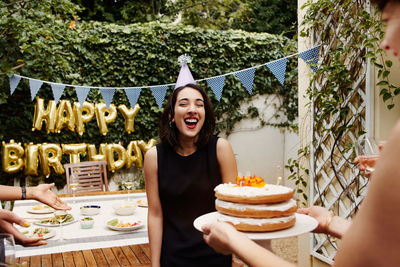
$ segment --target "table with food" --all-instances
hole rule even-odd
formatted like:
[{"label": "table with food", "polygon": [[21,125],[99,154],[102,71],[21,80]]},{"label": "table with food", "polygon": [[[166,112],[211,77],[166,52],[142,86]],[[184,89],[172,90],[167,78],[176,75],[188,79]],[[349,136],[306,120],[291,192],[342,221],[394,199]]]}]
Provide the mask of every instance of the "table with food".
[{"label": "table with food", "polygon": [[16,214],[30,222],[30,227],[26,228],[22,227],[18,227],[20,231],[28,236],[37,236],[42,237],[47,241],[47,245],[35,247],[24,247],[20,245],[16,245],[16,256],[21,257],[71,251],[86,249],[92,249],[148,243],[147,226],[147,201],[145,193],[136,193],[132,194],[121,194],[99,195],[68,197],[62,198],[65,201],[73,208],[65,214],[56,212],[52,208],[35,201],[16,201],[13,210]]}]

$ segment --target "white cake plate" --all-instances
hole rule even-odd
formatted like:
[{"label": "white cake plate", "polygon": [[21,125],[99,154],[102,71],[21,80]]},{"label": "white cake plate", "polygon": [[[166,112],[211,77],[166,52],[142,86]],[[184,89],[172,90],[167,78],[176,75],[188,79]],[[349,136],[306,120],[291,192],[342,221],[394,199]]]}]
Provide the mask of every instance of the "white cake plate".
[{"label": "white cake plate", "polygon": [[[278,231],[257,233],[251,232],[244,232],[250,239],[255,240],[269,240],[274,239],[285,238],[295,236],[312,231],[318,226],[318,222],[313,218],[307,215],[295,213],[296,218],[296,222],[294,226],[290,228]],[[202,225],[210,224],[217,221],[217,216],[218,212],[212,212],[203,215],[195,219],[194,223],[194,227],[202,233]]]}]

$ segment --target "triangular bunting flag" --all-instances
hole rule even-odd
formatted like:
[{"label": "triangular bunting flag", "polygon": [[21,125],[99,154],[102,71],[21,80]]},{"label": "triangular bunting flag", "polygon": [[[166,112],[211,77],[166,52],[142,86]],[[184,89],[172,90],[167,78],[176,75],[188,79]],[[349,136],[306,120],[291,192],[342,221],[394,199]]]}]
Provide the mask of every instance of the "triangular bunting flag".
[{"label": "triangular bunting flag", "polygon": [[31,79],[29,79],[30,90],[31,94],[32,101],[33,101],[35,97],[43,83],[42,81]]},{"label": "triangular bunting flag", "polygon": [[225,76],[217,76],[219,77],[214,77],[206,80],[208,84],[211,88],[215,95],[218,101],[220,101],[223,90],[225,80]]},{"label": "triangular bunting flag", "polygon": [[79,103],[80,103],[80,107],[83,107],[83,104],[86,99],[89,92],[90,92],[90,88],[89,87],[77,86],[75,88]]},{"label": "triangular bunting flag", "polygon": [[114,93],[115,93],[115,89],[113,88],[100,88],[100,93],[101,91],[102,96],[107,108],[108,109],[113,99]]},{"label": "triangular bunting flag", "polygon": [[142,89],[143,88],[124,88],[124,90],[131,106],[133,109],[137,102]]},{"label": "triangular bunting flag", "polygon": [[255,68],[250,68],[252,69],[243,70],[235,73],[235,74],[240,80],[245,87],[247,91],[248,91],[250,95],[252,94],[252,90],[254,79],[255,72]]},{"label": "triangular bunting flag", "polygon": [[318,69],[319,52],[320,46],[316,46],[316,47],[309,49],[298,54],[300,57],[300,58],[304,60],[306,64],[308,64],[312,70],[316,73]]},{"label": "triangular bunting flag", "polygon": [[155,98],[157,104],[160,109],[161,109],[168,87],[167,85],[160,85],[162,86],[152,87],[151,86],[151,90]]},{"label": "triangular bunting flag", "polygon": [[283,58],[276,61],[271,62],[266,64],[267,66],[278,80],[283,86],[284,83],[286,70],[287,62],[287,58]]},{"label": "triangular bunting flag", "polygon": [[11,76],[9,80],[10,82],[10,94],[12,95],[19,83],[21,79],[21,77],[19,76],[14,75],[12,76]]},{"label": "triangular bunting flag", "polygon": [[53,84],[52,82],[51,86],[53,94],[56,104],[58,104],[58,102],[62,95],[65,87],[65,85],[61,84]]}]

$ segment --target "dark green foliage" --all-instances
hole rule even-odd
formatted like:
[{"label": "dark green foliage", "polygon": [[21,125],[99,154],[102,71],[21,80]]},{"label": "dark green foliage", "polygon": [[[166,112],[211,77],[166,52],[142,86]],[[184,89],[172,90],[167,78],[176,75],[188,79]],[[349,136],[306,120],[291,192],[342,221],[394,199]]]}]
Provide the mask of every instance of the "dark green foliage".
[{"label": "dark green foliage", "polygon": [[232,29],[240,29],[252,32],[266,32],[274,34],[279,34],[283,33],[290,38],[295,34],[297,22],[297,1],[289,0],[209,0],[205,1],[189,0],[179,0],[175,1],[157,0],[146,1],[142,0],[97,0],[93,1],[81,0],[73,0],[85,9],[79,15],[85,20],[105,21],[122,24],[126,24],[159,20],[170,22],[175,20],[178,14],[182,14],[180,23],[187,25],[204,28],[225,30]]},{"label": "dark green foliage", "polygon": [[249,2],[249,7],[243,16],[235,20],[232,26],[235,29],[240,29],[252,32],[266,32],[276,34],[284,33],[288,36],[292,36],[296,33],[297,27],[297,1],[289,0],[253,0]]},{"label": "dark green foliage", "polygon": [[140,22],[147,22],[156,19],[159,13],[164,13],[167,0],[94,0],[73,0],[71,1],[78,4],[84,8],[80,14],[84,20],[104,21],[123,24],[128,24]]},{"label": "dark green foliage", "polygon": [[[46,134],[45,130],[31,132],[34,104],[31,99],[27,80],[22,80],[13,95],[9,94],[9,77],[14,73],[29,77],[47,81],[76,85],[86,85],[103,87],[144,86],[174,83],[180,70],[177,59],[182,53],[189,53],[194,61],[190,66],[195,79],[205,78],[240,70],[287,56],[284,51],[284,47],[293,43],[286,38],[265,34],[248,33],[243,31],[218,31],[187,27],[170,26],[156,22],[123,26],[98,22],[75,21],[76,7],[67,1],[39,1],[41,6],[35,5],[36,1],[22,2],[23,8],[12,5],[0,9],[0,44],[7,49],[1,54],[0,93],[0,140],[8,142],[11,138],[17,142],[38,144],[46,142],[63,144],[74,143],[86,143],[98,145],[102,143],[123,143],[125,147],[132,140],[147,140],[158,137],[158,120],[162,111],[158,107],[149,88],[143,88],[138,103],[141,108],[135,120],[135,132],[128,134],[124,132],[124,120],[119,112],[116,122],[109,124],[109,132],[105,137],[99,133],[95,118],[86,126],[86,132],[81,136],[64,128],[61,133]],[[256,70],[255,84],[252,95],[277,93],[283,96],[283,105],[279,108],[286,112],[288,120],[281,125],[288,125],[297,118],[297,79],[296,58],[290,58],[284,88],[265,66]],[[227,77],[221,101],[217,102],[212,92],[205,81],[199,83],[208,91],[212,99],[218,122],[217,131],[229,134],[237,122],[250,115],[238,112],[241,103],[248,102],[251,98],[241,83],[233,74]],[[114,105],[124,104],[130,106],[123,90],[117,90],[113,100]],[[54,98],[49,85],[44,84],[37,95],[47,101]],[[77,101],[75,90],[71,87],[67,87],[61,99],[67,99],[73,102]],[[102,101],[99,90],[91,90],[86,101],[97,103]],[[2,172],[0,178],[2,183],[13,177],[24,178],[23,172],[13,175]],[[52,175],[47,181],[55,180],[58,185],[63,185],[65,178]]]}]

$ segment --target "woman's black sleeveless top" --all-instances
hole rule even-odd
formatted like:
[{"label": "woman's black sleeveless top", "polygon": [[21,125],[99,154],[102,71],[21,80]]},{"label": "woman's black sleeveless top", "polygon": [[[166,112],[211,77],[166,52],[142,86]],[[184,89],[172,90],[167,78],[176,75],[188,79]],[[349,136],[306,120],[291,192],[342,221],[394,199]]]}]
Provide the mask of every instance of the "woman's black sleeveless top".
[{"label": "woman's black sleeveless top", "polygon": [[160,259],[162,267],[169,266],[173,267],[186,266],[231,266],[231,256],[225,256],[217,253],[204,242],[201,232],[197,231],[193,225],[193,221],[198,217],[204,214],[215,211],[215,206],[214,187],[221,183],[221,176],[216,154],[216,145],[218,137],[214,136],[209,144],[188,156],[182,156],[175,152],[171,147],[161,144],[157,145],[159,192],[163,215],[163,229],[161,255]]}]

